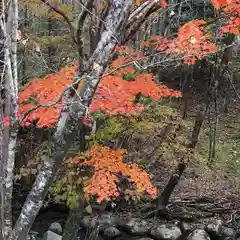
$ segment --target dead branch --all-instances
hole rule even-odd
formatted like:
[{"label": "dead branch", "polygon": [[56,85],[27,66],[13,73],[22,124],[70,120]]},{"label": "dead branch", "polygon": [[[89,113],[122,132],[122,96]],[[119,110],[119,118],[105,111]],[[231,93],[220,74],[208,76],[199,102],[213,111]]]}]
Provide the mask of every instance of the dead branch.
[{"label": "dead branch", "polygon": [[70,20],[67,16],[62,10],[55,6],[51,5],[48,1],[44,0],[41,0],[41,2],[42,2],[46,5],[52,10],[60,15],[66,22],[68,24],[71,36],[75,44],[76,43],[77,45],[77,40],[76,40],[74,31],[74,27]]}]

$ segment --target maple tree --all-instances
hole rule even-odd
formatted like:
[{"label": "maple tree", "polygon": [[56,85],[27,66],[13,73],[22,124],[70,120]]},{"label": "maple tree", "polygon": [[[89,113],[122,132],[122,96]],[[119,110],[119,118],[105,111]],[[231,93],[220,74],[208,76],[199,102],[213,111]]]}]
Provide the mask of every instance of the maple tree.
[{"label": "maple tree", "polygon": [[207,23],[203,20],[193,20],[186,23],[179,29],[177,37],[174,39],[168,39],[162,36],[151,36],[149,40],[141,44],[146,47],[155,47],[162,52],[167,53],[165,54],[170,54],[176,57],[184,57],[184,63],[189,65],[193,65],[197,59],[201,60],[203,58],[208,55],[216,52],[217,48],[214,44],[210,42],[211,35],[209,33],[205,33],[204,27]]},{"label": "maple tree", "polygon": [[[117,46],[116,51],[118,57],[111,62],[108,71],[100,82],[91,103],[89,110],[89,114],[93,113],[98,110],[104,111],[107,115],[116,115],[121,114],[134,115],[143,111],[144,107],[141,103],[134,104],[135,97],[139,92],[146,97],[150,97],[155,101],[165,97],[181,97],[181,93],[168,88],[164,85],[158,85],[154,80],[154,75],[151,73],[140,73],[137,69],[133,67],[133,60],[146,62],[146,57],[142,54],[126,46]],[[149,175],[136,165],[127,165],[122,162],[124,153],[124,150],[112,150],[107,147],[103,147],[95,145],[86,153],[91,156],[91,160],[81,162],[81,164],[91,165],[95,167],[95,172],[92,183],[85,188],[85,192],[91,195],[98,194],[98,201],[119,196],[119,192],[116,183],[118,180],[116,173],[120,172],[124,175],[130,176],[130,178],[136,185],[136,189],[138,193],[146,192],[152,197],[156,196],[156,189],[150,184]],[[206,22],[202,20],[194,20],[184,24],[179,30],[176,39],[168,39],[161,36],[151,36],[148,41],[143,42],[143,46],[148,47],[153,46],[167,54],[183,57],[186,64],[194,64],[197,59],[201,59],[208,55],[217,51],[217,47],[210,41],[211,35],[205,32],[205,28]],[[19,99],[20,111],[18,115],[19,119],[26,113],[39,104],[49,104],[55,101],[69,83],[71,84],[77,69],[77,62],[74,62],[72,66],[68,66],[61,69],[59,73],[47,75],[44,79],[34,79],[23,88],[19,95]],[[53,106],[49,107],[42,106],[31,112],[21,124],[23,126],[30,125],[34,120],[38,119],[36,127],[53,127],[58,121],[61,109],[61,100]],[[224,7],[224,13],[237,12],[237,3],[232,3],[227,5],[221,1],[218,6],[217,1],[213,1],[213,5],[218,9],[222,6]],[[236,33],[236,29],[230,26],[238,24],[238,18],[230,18],[227,25],[223,28],[222,32],[227,32]],[[71,159],[72,162],[80,164],[81,156],[77,156]],[[5,125],[9,126],[10,119],[7,115],[5,118]],[[161,2],[162,7],[166,7],[167,3],[164,1]],[[140,1],[135,1],[138,6]],[[140,179],[135,177],[141,175]]]},{"label": "maple tree", "polygon": [[[172,96],[173,97],[180,97],[182,93],[170,89],[164,85],[158,85],[154,80],[154,75],[151,73],[138,73],[136,69],[134,69],[132,65],[128,65],[117,70],[116,75],[112,76],[107,76],[101,81],[93,99],[92,103],[90,107],[90,112],[93,112],[97,110],[101,110],[105,112],[110,115],[115,115],[121,113],[125,113],[133,115],[143,110],[143,104],[134,104],[135,97],[139,92],[146,97],[152,97],[153,101],[157,101],[161,98]],[[110,71],[118,66],[125,66],[123,65],[130,62],[133,60],[127,57],[121,56],[113,61],[110,67]],[[134,79],[131,81],[127,81],[122,78],[128,74],[133,74],[129,75]]]},{"label": "maple tree", "polygon": [[[68,84],[71,84],[76,72],[76,63],[71,66],[67,66],[61,69],[59,73],[47,75],[44,79],[35,79],[25,86],[19,94],[19,99],[20,111],[19,116],[23,116],[26,112],[35,107],[38,103],[44,104],[48,104],[54,102]],[[57,122],[60,114],[61,108],[61,101],[55,105],[51,107],[41,107],[37,109],[30,114],[28,116],[21,124],[22,126],[26,126],[31,124],[33,120],[38,119],[37,125],[38,127],[51,126]]]},{"label": "maple tree", "polygon": [[205,56],[209,54],[215,53],[217,51],[217,47],[206,38],[212,37],[208,33],[207,36],[204,32],[204,26],[206,22],[202,20],[193,20],[183,25],[179,30],[179,32],[177,38],[172,41],[168,44],[168,49],[165,51],[168,53],[179,54],[183,54],[185,63],[190,64],[194,64],[196,59],[200,59],[200,60]]},{"label": "maple tree", "polygon": [[231,33],[235,35],[236,35],[240,34],[240,0],[212,0],[212,3],[214,7],[218,10],[219,10],[221,15],[226,16],[227,20],[223,27],[220,28],[222,34],[227,33]]},{"label": "maple tree", "polygon": [[[145,61],[145,57],[126,46],[121,46],[116,49],[117,57],[110,65],[109,69],[99,84],[89,108],[89,114],[93,113],[98,110],[103,111],[110,116],[119,114],[134,115],[143,111],[144,107],[142,103],[134,104],[135,97],[139,92],[146,97],[150,97],[155,101],[165,97],[181,97],[181,93],[173,90],[164,85],[158,85],[154,80],[153,74],[149,73],[141,73],[133,67],[132,58]],[[111,148],[94,145],[85,155],[89,155],[91,160],[82,161],[82,156],[78,155],[68,160],[75,164],[89,165],[94,166],[95,170],[91,184],[84,189],[87,195],[98,195],[97,200],[99,202],[110,199],[116,198],[120,193],[117,187],[118,176],[119,172],[123,175],[129,177],[129,181],[134,182],[136,187],[129,195],[139,198],[146,193],[152,198],[156,197],[157,191],[150,181],[149,175],[135,164],[127,164],[123,163],[123,159],[125,150],[111,150]],[[76,72],[77,66],[76,61],[72,66],[68,66],[61,69],[59,73],[47,75],[44,79],[35,79],[25,86],[19,96],[19,101],[21,113],[20,117],[38,104],[48,104],[55,101],[65,88],[70,83]],[[41,107],[30,113],[26,119],[21,123],[23,126],[31,124],[34,119],[38,119],[36,127],[52,127],[58,120],[61,106],[61,102],[51,107]],[[130,79],[124,79],[128,74],[132,74]]]},{"label": "maple tree", "polygon": [[117,185],[120,181],[118,176],[124,176],[128,177],[129,181],[135,183],[135,189],[136,197],[140,197],[144,194],[148,194],[152,198],[157,197],[157,189],[152,184],[149,177],[148,173],[141,168],[135,164],[127,164],[123,162],[124,155],[127,151],[125,149],[121,149],[113,150],[108,147],[95,144],[85,153],[69,159],[66,161],[77,165],[83,165],[94,166],[95,170],[91,183],[84,188],[85,196],[87,199],[90,196],[97,196],[97,202],[100,203],[104,200],[116,199],[120,194],[120,192]]},{"label": "maple tree", "polygon": [[[203,20],[191,20],[179,28],[178,34],[175,39],[169,39],[165,37],[161,36],[150,36],[149,40],[142,42],[142,47],[153,47],[164,53],[169,54],[176,57],[182,56],[185,64],[193,65],[197,59],[201,60],[206,56],[217,52],[218,48],[215,44],[211,42],[212,36],[210,33],[206,32],[205,27],[207,26],[207,22]],[[220,14],[227,19],[226,23],[220,29],[221,34],[229,33],[231,34],[238,35],[240,30],[240,0],[211,0],[212,4],[216,9],[220,11]]]},{"label": "maple tree", "polygon": [[[107,72],[99,84],[89,109],[90,114],[98,110],[102,110],[108,114],[113,115],[123,113],[133,115],[143,110],[143,105],[139,103],[135,105],[134,101],[136,94],[141,93],[147,97],[151,97],[156,101],[164,97],[180,97],[182,93],[170,89],[164,85],[159,85],[155,83],[153,74],[145,73],[139,73],[133,68],[132,64],[124,67],[124,64],[131,62],[132,58],[121,56],[122,52],[128,50],[127,46],[116,50],[120,55],[116,60],[112,61],[109,71],[111,72],[115,69],[120,66],[115,75],[109,75]],[[59,73],[47,75],[44,79],[35,79],[25,86],[19,94],[19,99],[20,109],[19,118],[27,112],[34,108],[38,104],[49,104],[55,101],[69,83],[70,84],[76,73],[77,66],[76,61],[72,66],[68,66],[61,69]],[[36,126],[40,128],[52,126],[58,121],[61,109],[61,102],[58,103],[50,107],[41,107],[30,113],[21,124],[23,126],[31,125],[32,121],[38,119]],[[134,81],[127,81],[122,78],[127,74],[134,74]],[[143,58],[143,56],[139,56],[139,60]],[[135,53],[130,51],[129,51],[129,53]]]}]

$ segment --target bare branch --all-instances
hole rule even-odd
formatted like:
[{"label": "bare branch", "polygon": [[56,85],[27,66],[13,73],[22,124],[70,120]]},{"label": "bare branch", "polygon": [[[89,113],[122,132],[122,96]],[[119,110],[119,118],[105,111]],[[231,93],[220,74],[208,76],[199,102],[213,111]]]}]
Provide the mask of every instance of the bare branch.
[{"label": "bare branch", "polygon": [[88,14],[91,10],[93,5],[94,0],[88,0],[86,4],[86,6],[84,6],[82,13],[79,15],[77,29],[77,34],[76,38],[78,47],[79,60],[79,66],[82,67],[83,67],[82,59],[83,57],[83,44],[82,37],[83,25]]},{"label": "bare branch", "polygon": [[[101,21],[99,21],[99,25],[97,29],[97,32],[95,36],[97,38],[97,42],[100,38],[101,33],[103,26],[104,22],[108,14],[109,10],[109,6],[110,0],[108,0],[107,4],[107,8],[104,8],[101,13],[100,16]],[[94,45],[93,47],[95,47]]]},{"label": "bare branch", "polygon": [[150,2],[148,1],[139,6],[129,17],[127,25],[125,34],[122,40],[122,44],[126,43],[136,32],[139,28],[146,20],[149,16],[151,14],[154,12],[155,12],[161,8],[161,3],[160,5],[161,0],[155,0]]},{"label": "bare branch", "polygon": [[74,27],[70,20],[63,11],[56,7],[51,5],[48,1],[44,0],[42,0],[40,1],[47,5],[50,9],[57,13],[61,16],[63,17],[63,18],[67,23],[68,24],[71,36],[75,44],[76,43],[77,45],[77,41],[75,37],[75,32]]}]

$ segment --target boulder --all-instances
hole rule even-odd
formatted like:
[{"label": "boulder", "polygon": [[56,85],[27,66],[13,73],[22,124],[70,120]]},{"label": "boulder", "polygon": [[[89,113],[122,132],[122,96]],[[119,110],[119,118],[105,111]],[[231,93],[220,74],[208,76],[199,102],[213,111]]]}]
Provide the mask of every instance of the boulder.
[{"label": "boulder", "polygon": [[80,225],[81,226],[85,228],[89,228],[90,227],[92,218],[88,217],[90,216],[85,216],[85,218],[84,216],[82,220],[81,218]]},{"label": "boulder", "polygon": [[44,240],[62,240],[62,236],[53,232],[49,230],[44,234],[43,239]]},{"label": "boulder", "polygon": [[105,229],[103,234],[105,238],[106,237],[108,239],[112,239],[121,235],[121,232],[115,227],[109,227]]},{"label": "boulder", "polygon": [[152,238],[146,237],[147,238],[144,237],[142,238],[136,239],[139,240],[154,240]]},{"label": "boulder", "polygon": [[97,218],[97,225],[99,225],[99,231],[102,232],[106,229],[106,228],[115,226],[116,221],[116,217],[113,217],[112,214],[108,213],[110,214],[103,214]]},{"label": "boulder", "polygon": [[201,229],[195,229],[187,238],[187,240],[210,240],[210,238],[208,234],[205,230]]},{"label": "boulder", "polygon": [[170,226],[163,225],[156,227],[152,229],[150,234],[155,238],[161,240],[176,240],[180,238],[182,234],[180,229],[176,226]]},{"label": "boulder", "polygon": [[85,216],[80,222],[80,226],[85,227],[83,228],[88,228],[92,227],[99,226],[100,233],[101,231],[102,233],[105,229],[106,228],[110,227],[115,226],[116,220],[117,219],[110,214],[101,214],[103,215],[93,217]]},{"label": "boulder", "polygon": [[205,230],[209,235],[211,238],[212,239],[219,239],[217,238],[221,237],[222,227],[222,221],[220,220],[216,220],[212,222],[205,226]]},{"label": "boulder", "polygon": [[150,224],[144,220],[137,218],[131,218],[122,226],[126,231],[133,235],[144,235],[149,233],[151,228]]},{"label": "boulder", "polygon": [[57,222],[55,222],[51,224],[49,228],[49,230],[56,233],[60,235],[64,232],[63,231],[61,224]]},{"label": "boulder", "polygon": [[221,238],[224,240],[235,240],[236,238],[236,234],[234,230],[232,228],[226,227],[223,226],[221,230]]},{"label": "boulder", "polygon": [[189,235],[194,229],[194,226],[192,224],[184,222],[183,221],[180,225],[180,228],[182,232],[185,237]]}]

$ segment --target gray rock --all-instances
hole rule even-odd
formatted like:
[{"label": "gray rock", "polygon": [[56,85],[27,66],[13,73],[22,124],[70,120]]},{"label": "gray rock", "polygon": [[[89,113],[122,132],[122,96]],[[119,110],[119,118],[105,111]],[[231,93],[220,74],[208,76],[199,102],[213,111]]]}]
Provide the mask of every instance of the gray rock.
[{"label": "gray rock", "polygon": [[51,224],[49,228],[49,230],[58,234],[61,235],[63,231],[61,224],[57,222],[55,222]]},{"label": "gray rock", "polygon": [[102,232],[107,228],[110,227],[115,226],[116,222],[116,217],[114,217],[110,214],[101,214],[103,215],[93,217],[85,216],[80,222],[80,226],[84,227],[85,228],[91,228],[99,226],[99,231]]},{"label": "gray rock", "polygon": [[[99,234],[96,240],[107,240],[105,238],[100,235]],[[81,239],[82,238],[78,239],[81,240]]]},{"label": "gray rock", "polygon": [[136,235],[144,235],[149,233],[151,228],[150,224],[144,220],[136,218],[132,218],[129,220],[122,226],[125,230],[131,234]]},{"label": "gray rock", "polygon": [[107,239],[111,239],[117,237],[121,235],[121,232],[115,227],[109,227],[105,229],[103,235],[104,233],[104,235]]},{"label": "gray rock", "polygon": [[37,238],[37,236],[35,235],[30,234],[27,236],[27,240],[36,240]]},{"label": "gray rock", "polygon": [[180,228],[184,236],[187,236],[188,235],[193,231],[194,227],[194,226],[188,223],[184,222],[180,222],[178,225]]},{"label": "gray rock", "polygon": [[145,237],[147,238],[140,238],[136,240],[154,240],[151,238]]},{"label": "gray rock", "polygon": [[225,227],[223,225],[221,232],[221,236],[223,240],[234,240],[236,239],[236,235],[235,231],[231,228]]},{"label": "gray rock", "polygon": [[205,228],[205,231],[209,234],[211,238],[217,238],[221,236],[222,226],[222,221],[220,220],[217,220],[213,221],[214,222],[208,224]]},{"label": "gray rock", "polygon": [[104,214],[100,216],[99,217],[97,220],[97,224],[99,225],[99,229],[102,233],[106,228],[115,226],[116,221],[116,217],[114,217],[110,214]]},{"label": "gray rock", "polygon": [[43,238],[43,240],[61,240],[62,238],[63,237],[53,232],[48,230],[44,235]]},{"label": "gray rock", "polygon": [[89,216],[85,216],[80,222],[80,225],[85,228],[89,228],[91,224],[91,218]]},{"label": "gray rock", "polygon": [[170,226],[162,225],[152,229],[150,234],[155,238],[161,240],[174,240],[179,239],[182,234],[180,229],[176,226]]},{"label": "gray rock", "polygon": [[187,238],[187,240],[210,240],[210,238],[208,234],[205,230],[199,229],[197,229],[193,231]]}]

